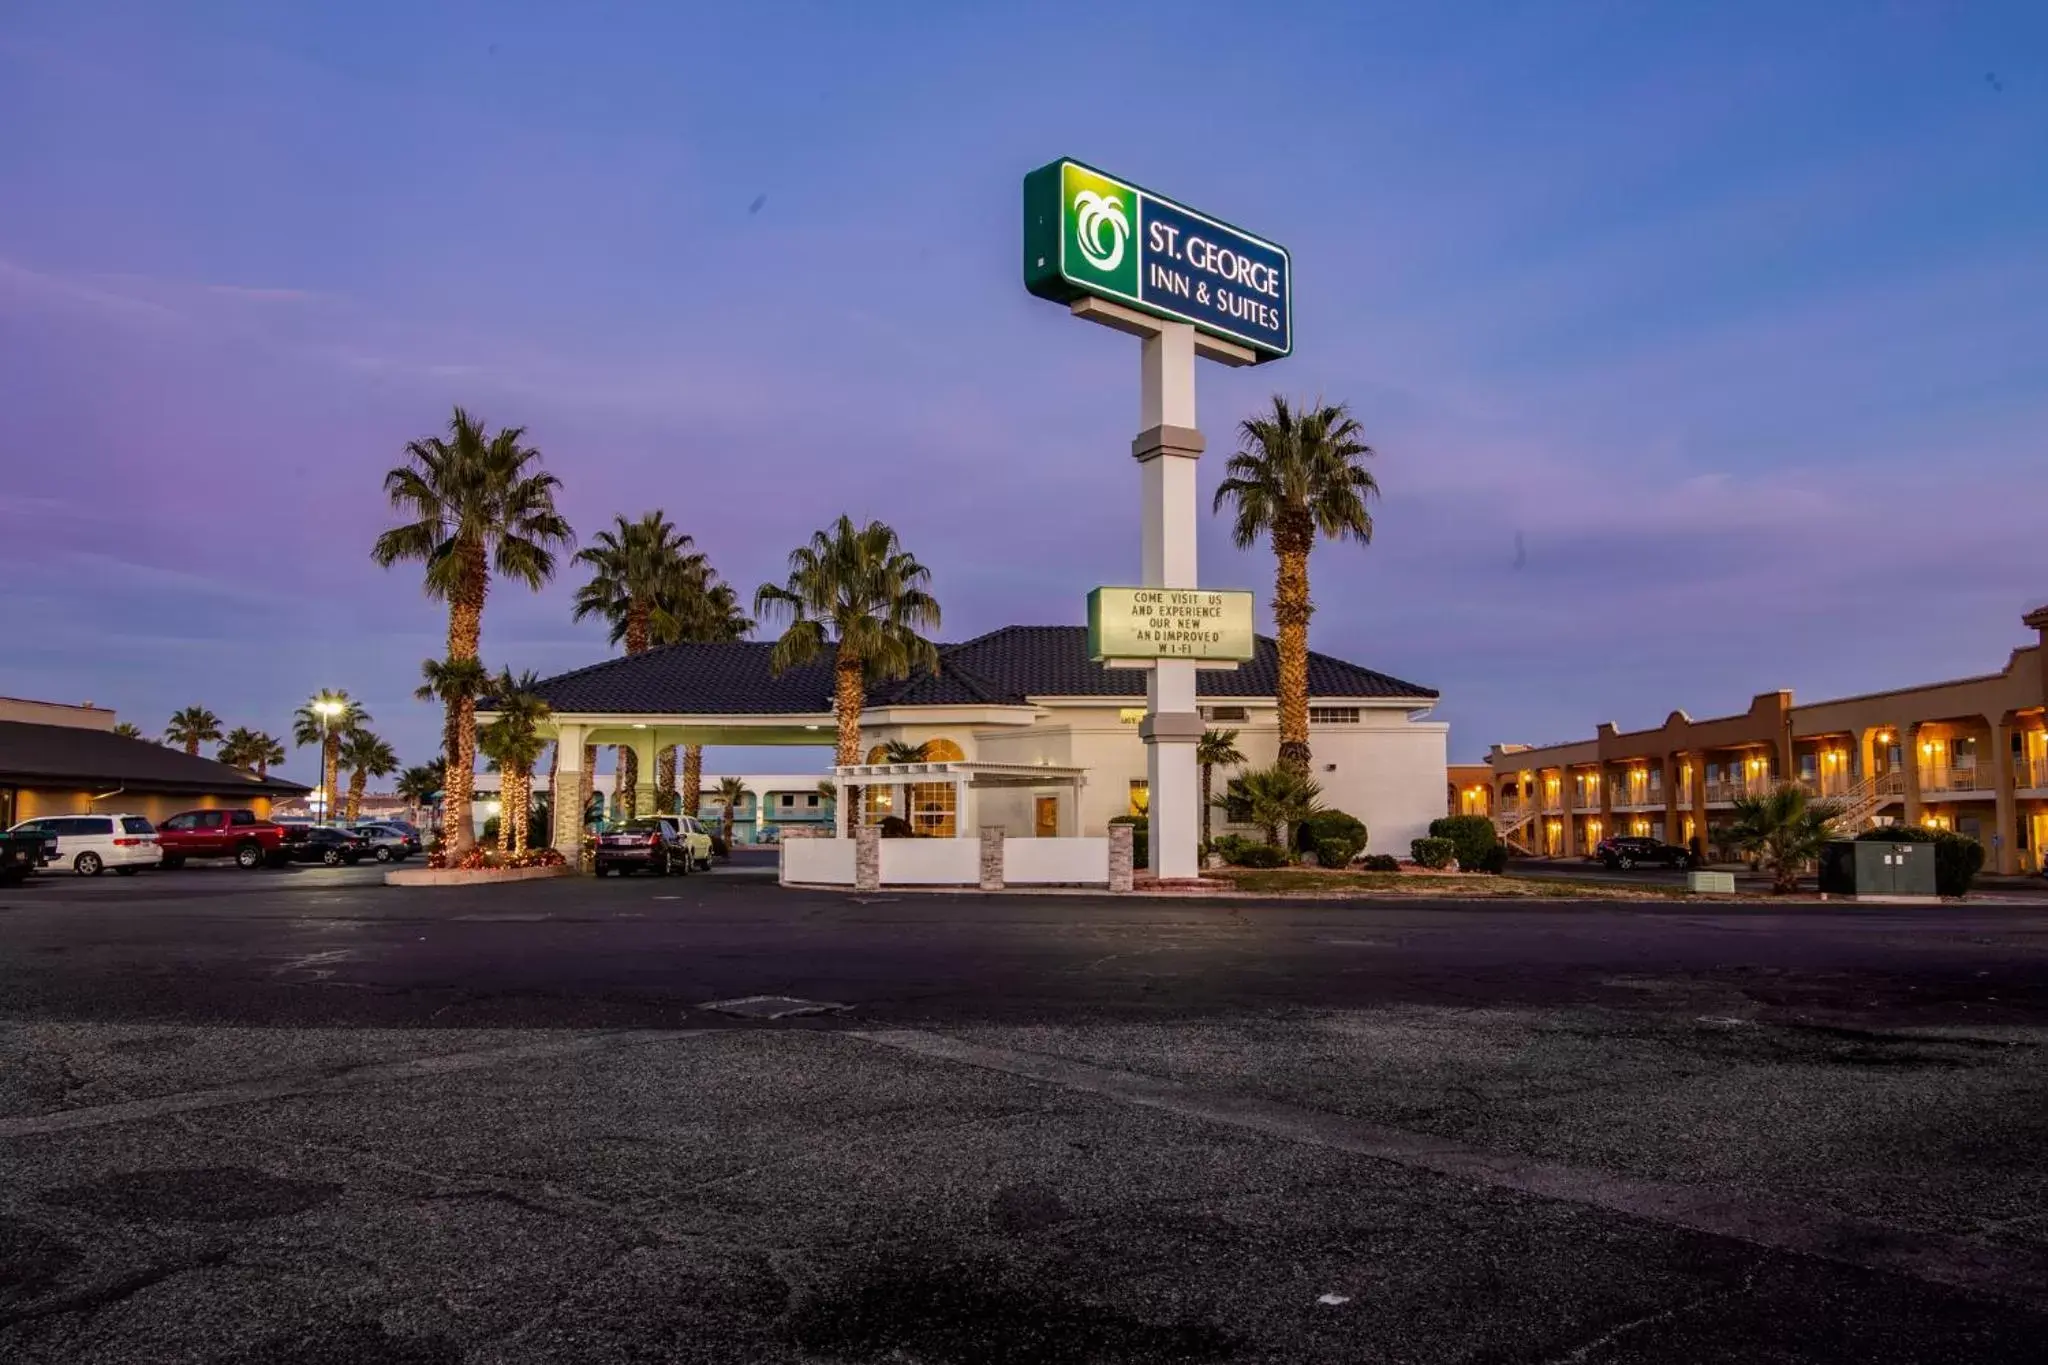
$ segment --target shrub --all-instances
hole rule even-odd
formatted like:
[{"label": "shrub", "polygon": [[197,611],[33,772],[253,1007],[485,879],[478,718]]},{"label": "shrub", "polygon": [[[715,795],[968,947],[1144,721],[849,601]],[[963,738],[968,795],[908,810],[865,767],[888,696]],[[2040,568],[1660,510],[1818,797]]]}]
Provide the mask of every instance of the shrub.
[{"label": "shrub", "polygon": [[1985,860],[1985,849],[1977,840],[1961,834],[1944,830],[1934,832],[1937,893],[1945,897],[1961,897],[1967,895]]},{"label": "shrub", "polygon": [[487,819],[483,827],[479,842],[495,842],[499,836],[502,822],[500,816],[492,816]]},{"label": "shrub", "polygon": [[1268,869],[1284,867],[1290,862],[1287,852],[1281,848],[1258,842],[1244,842],[1238,848],[1237,855],[1232,861],[1238,866],[1254,869]]},{"label": "shrub", "polygon": [[918,837],[909,821],[899,816],[891,815],[885,817],[878,822],[879,837],[885,839],[911,838]]},{"label": "shrub", "polygon": [[1429,827],[1429,837],[1448,840],[1453,844],[1458,862],[1464,870],[1499,870],[1487,867],[1490,856],[1489,851],[1500,846],[1498,834],[1490,817],[1475,815],[1438,817]]},{"label": "shrub", "polygon": [[1495,875],[1505,872],[1509,857],[1509,850],[1504,843],[1496,843],[1481,854],[1478,862],[1469,864],[1460,859],[1460,863],[1466,870]]},{"label": "shrub", "polygon": [[1248,843],[1243,837],[1235,834],[1225,834],[1213,840],[1209,849],[1228,863],[1238,863],[1239,853]]},{"label": "shrub", "polygon": [[1373,872],[1397,872],[1401,869],[1399,860],[1391,855],[1375,854],[1364,857],[1359,864],[1363,870]]},{"label": "shrub", "polygon": [[1129,825],[1133,827],[1133,869],[1149,868],[1149,819],[1145,816],[1122,815],[1113,818],[1109,823],[1113,825]]},{"label": "shrub", "polygon": [[1324,810],[1311,815],[1296,826],[1296,848],[1302,852],[1314,851],[1322,865],[1342,868],[1349,864],[1366,846],[1368,839],[1367,828],[1363,822],[1348,814],[1337,810]]},{"label": "shrub", "polygon": [[1901,844],[1905,843],[1922,844],[1935,842],[1935,833],[1916,826],[1892,825],[1875,827],[1862,831],[1854,837],[1857,842],[1876,842],[1892,844]]},{"label": "shrub", "polygon": [[1434,836],[1412,840],[1411,855],[1413,861],[1424,868],[1439,869],[1447,867],[1456,855],[1456,845],[1451,839]]}]

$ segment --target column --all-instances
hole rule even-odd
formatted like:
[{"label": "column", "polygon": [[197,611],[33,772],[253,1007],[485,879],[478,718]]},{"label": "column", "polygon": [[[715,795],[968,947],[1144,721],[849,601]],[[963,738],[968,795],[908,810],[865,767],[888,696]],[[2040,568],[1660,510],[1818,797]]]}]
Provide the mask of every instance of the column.
[{"label": "column", "polygon": [[1709,842],[1709,824],[1707,806],[1707,753],[1703,750],[1695,750],[1690,753],[1692,768],[1692,812],[1695,829],[1695,836],[1700,841],[1701,863],[1706,861]]},{"label": "column", "polygon": [[[1187,324],[1164,323],[1142,339],[1140,432],[1131,449],[1140,466],[1142,511],[1141,564],[1143,586],[1192,589],[1198,586],[1196,533],[1198,525],[1196,465],[1204,444],[1195,419],[1195,330]],[[1197,666],[1192,660],[1157,660],[1148,677],[1147,714],[1139,730],[1146,747],[1150,796],[1149,845],[1152,870],[1161,879],[1191,879],[1199,876],[1199,789],[1195,750],[1204,728],[1196,702]]]},{"label": "column", "polygon": [[[1600,837],[1610,837],[1615,834],[1612,795],[1608,765],[1604,759],[1596,765],[1596,780],[1599,802]],[[1592,851],[1591,845],[1597,841],[1589,839],[1588,853]]]},{"label": "column", "polygon": [[1876,775],[1877,742],[1876,737],[1883,727],[1867,727],[1858,732],[1856,757],[1859,766],[1851,784],[1852,788],[1860,783],[1872,780]]},{"label": "column", "polygon": [[1005,830],[999,826],[979,829],[979,888],[983,891],[1001,891],[1004,886],[1004,856]]},{"label": "column", "polygon": [[1666,844],[1677,845],[1680,841],[1681,832],[1678,787],[1678,764],[1674,753],[1666,752],[1661,759],[1661,779],[1665,802],[1663,825],[1663,839]]},{"label": "column", "polygon": [[654,813],[656,805],[655,733],[651,728],[631,730],[630,746],[637,759],[636,779],[632,796],[634,814],[640,817]]},{"label": "column", "polygon": [[980,828],[972,817],[978,816],[978,811],[971,810],[969,804],[970,780],[965,777],[957,775],[954,779],[954,818],[957,837],[969,837],[968,830]]},{"label": "column", "polygon": [[558,761],[551,795],[552,845],[573,866],[579,866],[583,835],[583,768],[585,727],[578,724],[562,724],[557,731]]},{"label": "column", "polygon": [[2011,741],[2015,729],[2008,719],[1988,716],[1993,752],[1993,778],[1995,785],[1995,833],[1992,845],[1987,851],[1987,866],[2000,875],[2016,875],[2019,870],[2017,839],[2017,811]]},{"label": "column", "polygon": [[1917,827],[1924,817],[1921,796],[1919,739],[1920,725],[1916,722],[1901,728],[1899,732],[1902,758],[1904,793],[1903,823]]}]

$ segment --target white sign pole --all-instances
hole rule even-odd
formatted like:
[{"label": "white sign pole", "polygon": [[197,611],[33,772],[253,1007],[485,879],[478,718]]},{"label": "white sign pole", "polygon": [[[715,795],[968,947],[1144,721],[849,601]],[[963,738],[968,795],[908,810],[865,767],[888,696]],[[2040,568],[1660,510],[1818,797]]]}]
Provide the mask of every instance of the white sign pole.
[{"label": "white sign pole", "polygon": [[[1132,445],[1142,473],[1142,586],[1192,589],[1199,586],[1197,563],[1197,462],[1204,443],[1197,427],[1195,392],[1196,330],[1189,324],[1162,321],[1142,339],[1140,434]],[[1198,878],[1200,819],[1196,745],[1204,729],[1196,697],[1197,663],[1161,658],[1149,672],[1146,716],[1140,730],[1148,755],[1150,864],[1160,879]]]}]

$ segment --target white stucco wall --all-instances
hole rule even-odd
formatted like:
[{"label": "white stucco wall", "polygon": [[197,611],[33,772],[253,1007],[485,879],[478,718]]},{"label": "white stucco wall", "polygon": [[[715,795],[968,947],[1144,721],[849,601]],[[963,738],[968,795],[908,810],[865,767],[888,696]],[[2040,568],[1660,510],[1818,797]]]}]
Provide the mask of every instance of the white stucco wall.
[{"label": "white stucco wall", "polygon": [[[1411,720],[1405,709],[1360,704],[1357,724],[1325,724],[1312,727],[1313,776],[1323,786],[1325,804],[1357,816],[1368,825],[1369,851],[1406,857],[1412,840],[1426,834],[1429,823],[1443,813],[1448,727],[1441,722]],[[1105,836],[1110,819],[1128,812],[1130,783],[1146,777],[1145,750],[1136,724],[1122,715],[1142,705],[1134,701],[1092,702],[1045,704],[1037,722],[1019,728],[903,727],[863,736],[868,745],[892,738],[920,740],[942,735],[957,742],[971,760],[1078,767],[1087,770],[1075,832],[1084,836]],[[1057,795],[1063,802],[1072,799],[1066,789],[1049,785],[1043,789],[980,790],[975,824],[1000,827],[1015,838],[1033,834],[1035,795]],[[1277,713],[1271,704],[1251,703],[1246,721],[1214,720],[1215,728],[1235,729],[1249,768],[1270,765],[1278,756]],[[1218,792],[1228,774],[1220,771],[1215,778]],[[1351,705],[1334,699],[1318,699],[1318,704]]]}]

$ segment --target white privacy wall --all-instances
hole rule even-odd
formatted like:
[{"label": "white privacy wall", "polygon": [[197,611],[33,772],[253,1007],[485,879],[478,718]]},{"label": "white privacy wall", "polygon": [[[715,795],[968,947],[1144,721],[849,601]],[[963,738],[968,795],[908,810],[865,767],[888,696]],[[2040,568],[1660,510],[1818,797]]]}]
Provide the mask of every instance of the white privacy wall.
[{"label": "white privacy wall", "polygon": [[1408,857],[1412,840],[1426,836],[1431,822],[1445,814],[1448,725],[1438,722],[1402,720],[1397,725],[1321,726],[1311,731],[1312,775],[1323,788],[1322,804],[1354,815],[1367,825],[1370,853]]},{"label": "white privacy wall", "polygon": [[[973,838],[901,838],[879,840],[879,874],[882,885],[978,885],[980,880],[979,863],[980,842]],[[853,840],[836,841],[852,844]]]},{"label": "white privacy wall", "polygon": [[822,885],[853,884],[855,880],[855,841],[850,838],[798,838],[782,842],[779,846],[781,853],[782,881]]},{"label": "white privacy wall", "polygon": [[1104,885],[1109,881],[1109,840],[1105,838],[1008,838],[1003,845],[1003,878],[1006,885],[1029,884],[1081,884]]}]

